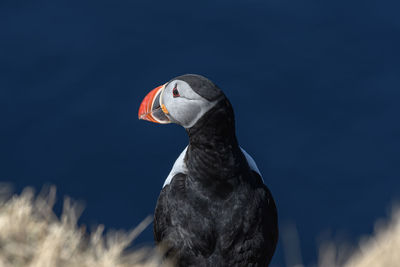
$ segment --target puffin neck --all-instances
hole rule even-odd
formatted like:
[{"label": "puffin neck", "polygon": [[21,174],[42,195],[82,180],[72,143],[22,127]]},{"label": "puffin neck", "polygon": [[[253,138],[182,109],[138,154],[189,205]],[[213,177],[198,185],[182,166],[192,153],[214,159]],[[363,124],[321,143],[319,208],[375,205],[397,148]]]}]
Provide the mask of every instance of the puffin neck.
[{"label": "puffin neck", "polygon": [[231,105],[229,101],[225,98],[219,101],[213,108],[203,115],[195,125],[190,128],[186,129],[189,137],[189,145],[200,146],[204,146],[210,149],[223,145],[237,145],[237,141],[235,131],[235,122],[233,110]]},{"label": "puffin neck", "polygon": [[187,130],[189,137],[189,144],[185,159],[189,174],[190,179],[196,183],[201,184],[205,192],[209,192],[223,198],[227,196],[238,182],[238,174],[243,167],[242,164],[244,160],[239,148],[235,133],[235,124],[233,111],[230,102],[226,98],[221,100],[192,127]]}]

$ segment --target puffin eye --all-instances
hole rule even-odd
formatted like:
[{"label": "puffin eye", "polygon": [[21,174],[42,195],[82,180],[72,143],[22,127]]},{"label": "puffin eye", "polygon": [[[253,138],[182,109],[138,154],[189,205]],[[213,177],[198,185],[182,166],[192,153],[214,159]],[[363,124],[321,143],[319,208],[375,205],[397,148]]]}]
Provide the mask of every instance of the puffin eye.
[{"label": "puffin eye", "polygon": [[175,88],[174,86],[172,93],[173,91],[173,97],[175,98],[180,96],[179,91],[177,89],[177,85],[175,85]]}]

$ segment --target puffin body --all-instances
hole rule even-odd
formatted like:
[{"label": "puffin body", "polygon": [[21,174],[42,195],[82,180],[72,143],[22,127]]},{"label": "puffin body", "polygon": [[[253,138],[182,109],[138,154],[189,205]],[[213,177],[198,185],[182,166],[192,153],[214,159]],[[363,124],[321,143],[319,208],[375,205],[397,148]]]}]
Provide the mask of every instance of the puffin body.
[{"label": "puffin body", "polygon": [[179,266],[267,266],[274,253],[278,236],[277,212],[271,193],[263,182],[261,175],[253,159],[240,147],[236,138],[234,114],[231,104],[219,88],[209,80],[199,75],[187,74],[176,78],[150,92],[143,101],[139,110],[139,118],[160,123],[174,122],[183,126],[189,135],[189,144],[176,161],[162,189],[156,206],[154,220],[154,236],[156,243],[164,246],[166,257],[171,259]]}]

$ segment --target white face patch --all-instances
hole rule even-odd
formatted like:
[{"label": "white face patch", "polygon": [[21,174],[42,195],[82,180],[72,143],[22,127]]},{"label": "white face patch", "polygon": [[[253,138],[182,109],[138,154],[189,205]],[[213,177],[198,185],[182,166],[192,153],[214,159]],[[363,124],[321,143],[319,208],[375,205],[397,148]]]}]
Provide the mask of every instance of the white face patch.
[{"label": "white face patch", "polygon": [[[172,168],[163,185],[163,188],[167,185],[171,183],[172,179],[176,174],[180,173],[187,174],[188,170],[184,160],[186,153],[188,147],[186,147],[181,153],[179,157],[176,160]],[[244,155],[246,159],[251,170],[252,170],[259,174],[264,183],[261,173],[258,168],[254,160],[244,149],[240,147],[242,152]]]},{"label": "white face patch", "polygon": [[164,105],[168,113],[166,115],[171,121],[176,123],[186,128],[189,128],[196,124],[197,121],[218,102],[218,100],[210,102],[206,99],[202,97],[193,90],[188,83],[180,80],[174,80],[169,83],[164,89],[160,98],[161,105]]}]

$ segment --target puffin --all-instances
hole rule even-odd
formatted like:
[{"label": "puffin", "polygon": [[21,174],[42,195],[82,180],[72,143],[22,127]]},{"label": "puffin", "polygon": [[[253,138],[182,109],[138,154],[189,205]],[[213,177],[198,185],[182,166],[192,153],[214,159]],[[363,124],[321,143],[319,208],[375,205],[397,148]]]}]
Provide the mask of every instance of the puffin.
[{"label": "puffin", "polygon": [[168,82],[150,91],[140,104],[138,115],[139,119],[161,124],[175,123],[185,128],[189,138],[189,143],[176,160],[164,183],[156,204],[153,223],[155,244],[163,248],[165,258],[171,260],[178,266],[268,266],[275,250],[278,238],[278,219],[276,205],[271,193],[265,184],[261,174],[253,158],[239,145],[235,131],[235,120],[232,105],[221,89],[210,80],[200,75],[186,74],[172,79]]}]

